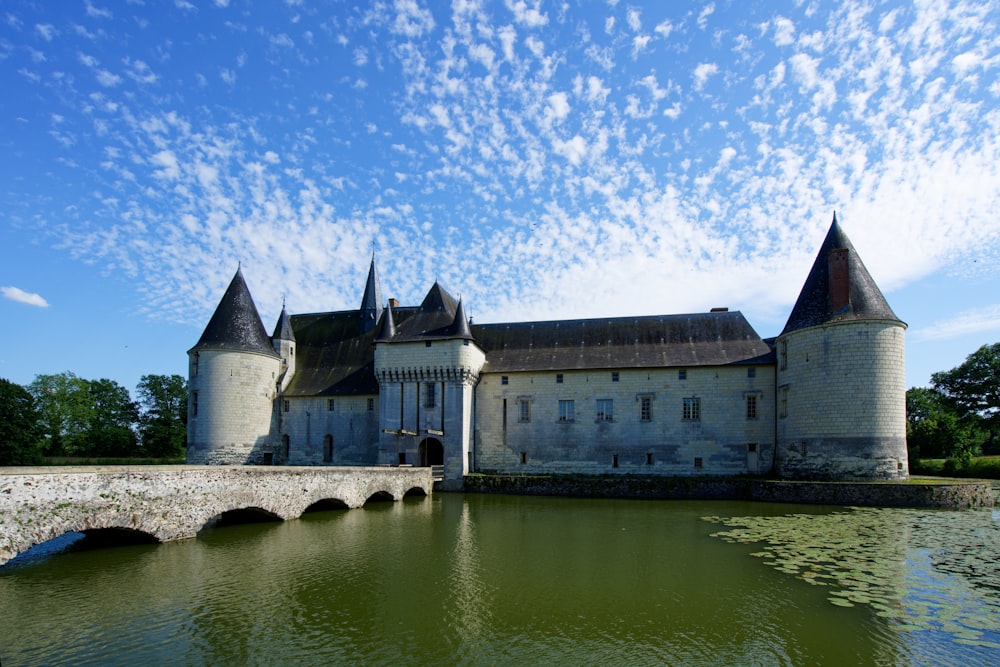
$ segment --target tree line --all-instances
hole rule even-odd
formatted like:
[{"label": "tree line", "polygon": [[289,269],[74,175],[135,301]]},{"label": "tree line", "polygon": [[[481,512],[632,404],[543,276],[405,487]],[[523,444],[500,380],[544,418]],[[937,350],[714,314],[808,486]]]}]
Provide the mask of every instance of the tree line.
[{"label": "tree line", "polygon": [[27,465],[41,463],[45,457],[134,457],[157,458],[182,456],[185,450],[187,417],[187,381],[180,375],[143,375],[137,387],[135,401],[126,388],[111,379],[87,380],[69,372],[38,376],[25,387],[0,378],[0,465]]},{"label": "tree line", "polygon": [[911,460],[942,458],[955,460],[959,465],[966,465],[974,456],[1000,454],[1000,343],[984,345],[968,356],[962,364],[950,370],[932,374],[930,387],[915,387],[908,390],[906,396],[908,454]]}]

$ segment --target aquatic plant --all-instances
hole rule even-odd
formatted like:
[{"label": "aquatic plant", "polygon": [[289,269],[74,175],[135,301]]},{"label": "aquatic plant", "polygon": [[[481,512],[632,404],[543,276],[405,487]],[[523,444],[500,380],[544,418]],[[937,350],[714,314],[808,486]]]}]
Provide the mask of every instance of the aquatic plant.
[{"label": "aquatic plant", "polygon": [[729,528],[712,535],[733,543],[766,545],[764,550],[751,553],[773,568],[813,585],[830,587],[829,603],[843,607],[867,604],[877,616],[889,619],[901,631],[937,631],[947,633],[956,642],[1000,650],[1000,512],[993,510],[942,511],[889,508],[856,508],[825,514],[799,513],[781,516],[702,517],[706,520]]}]

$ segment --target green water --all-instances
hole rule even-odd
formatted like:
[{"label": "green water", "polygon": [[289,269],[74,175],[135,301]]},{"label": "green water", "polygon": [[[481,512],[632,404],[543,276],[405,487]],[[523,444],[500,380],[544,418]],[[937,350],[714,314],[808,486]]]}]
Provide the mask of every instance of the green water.
[{"label": "green water", "polygon": [[0,663],[4,665],[424,665],[990,665],[1000,663],[1000,581],[995,580],[1000,519],[993,511],[852,510],[734,502],[620,501],[440,494],[359,509],[308,514],[296,521],[223,527],[203,531],[196,540],[168,544],[119,547],[16,560],[0,569]]}]

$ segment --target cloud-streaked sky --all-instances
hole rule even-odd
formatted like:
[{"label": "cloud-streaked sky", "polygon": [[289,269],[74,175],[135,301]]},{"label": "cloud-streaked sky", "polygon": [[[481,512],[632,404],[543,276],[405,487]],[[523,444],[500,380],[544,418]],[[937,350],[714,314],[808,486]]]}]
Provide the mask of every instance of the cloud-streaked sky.
[{"label": "cloud-streaked sky", "polygon": [[70,370],[86,378],[110,377],[133,389],[142,373],[186,373],[186,350],[195,343],[239,262],[269,331],[285,299],[291,313],[357,308],[374,246],[385,294],[415,305],[435,280],[463,300],[477,322],[702,312],[719,305],[743,311],[763,337],[779,334],[835,212],[898,316],[908,323],[908,384],[927,384],[931,372],[952,368],[983,343],[1000,341],[1000,67],[1000,11],[996,2],[591,2],[386,0],[368,3],[311,0],[40,3],[12,0],[0,7],[0,236],[3,331],[0,376],[25,384],[38,374]]}]

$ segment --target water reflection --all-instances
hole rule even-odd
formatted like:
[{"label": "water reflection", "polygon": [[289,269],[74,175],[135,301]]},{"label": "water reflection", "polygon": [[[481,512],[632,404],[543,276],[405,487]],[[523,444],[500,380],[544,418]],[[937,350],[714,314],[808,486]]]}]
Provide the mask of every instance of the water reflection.
[{"label": "water reflection", "polygon": [[[955,648],[950,634],[945,648],[941,632],[905,631],[899,618],[880,617],[873,603],[841,609],[827,601],[838,587],[808,585],[801,566],[794,577],[751,556],[764,548],[778,560],[779,539],[729,543],[710,536],[714,533],[806,524],[816,528],[799,542],[812,557],[853,513],[801,507],[797,518],[781,517],[793,507],[744,503],[654,502],[441,495],[369,506],[361,510],[317,512],[288,523],[240,525],[204,531],[193,541],[60,555],[15,568],[0,568],[0,660],[5,665],[82,664],[722,664],[726,665],[897,664],[933,662]],[[964,628],[976,630],[971,600],[996,584],[965,584],[996,572],[971,560],[976,546],[962,547],[955,533],[927,532],[928,520],[903,509],[870,516],[874,528],[867,538],[894,565],[886,570],[893,587],[911,590],[910,605],[940,603],[946,609],[961,608]],[[986,661],[994,648],[966,644],[959,655],[969,664]],[[723,526],[701,520],[706,515],[727,517]],[[990,606],[982,623],[994,623],[996,609]],[[975,529],[965,532],[985,544]]]}]

